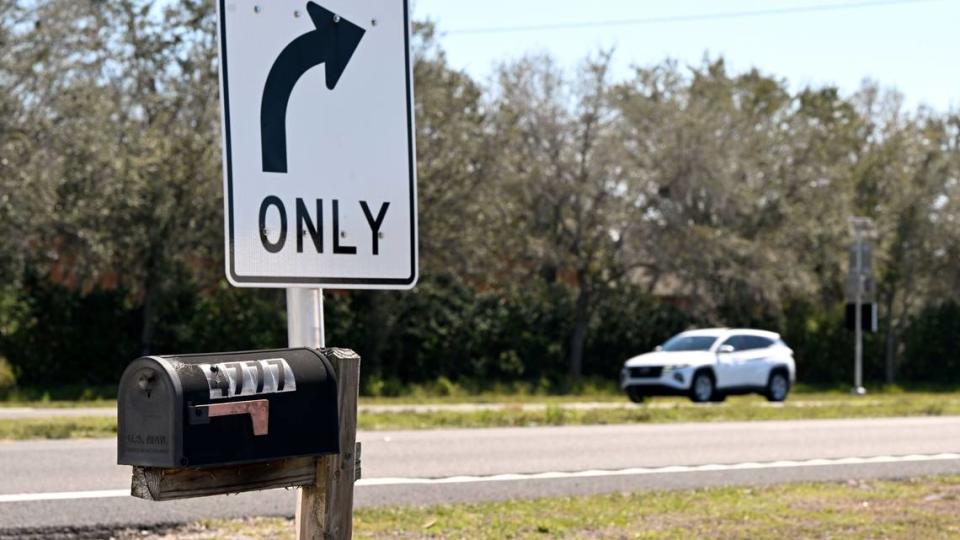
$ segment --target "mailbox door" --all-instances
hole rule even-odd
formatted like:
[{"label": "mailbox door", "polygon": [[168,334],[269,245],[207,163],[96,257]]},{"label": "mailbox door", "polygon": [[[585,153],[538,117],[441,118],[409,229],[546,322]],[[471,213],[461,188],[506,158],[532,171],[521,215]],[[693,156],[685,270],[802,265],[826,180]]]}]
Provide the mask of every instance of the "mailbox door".
[{"label": "mailbox door", "polygon": [[184,388],[183,415],[184,466],[197,467],[263,461],[290,457],[339,453],[339,420],[336,382],[330,362],[317,352],[308,348],[177,358],[182,363],[177,370]]},{"label": "mailbox door", "polygon": [[160,467],[175,467],[180,465],[181,438],[180,417],[172,412],[181,409],[181,390],[179,382],[169,363],[161,359],[146,357],[134,361],[125,371],[121,379],[118,398],[118,464]]}]

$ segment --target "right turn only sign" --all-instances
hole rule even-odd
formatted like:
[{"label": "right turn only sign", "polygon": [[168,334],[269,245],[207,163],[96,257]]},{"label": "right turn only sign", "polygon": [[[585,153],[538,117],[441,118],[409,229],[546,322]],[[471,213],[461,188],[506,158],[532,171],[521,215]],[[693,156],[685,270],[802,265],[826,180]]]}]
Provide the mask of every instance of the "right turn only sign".
[{"label": "right turn only sign", "polygon": [[219,0],[221,91],[223,114],[226,258],[226,277],[238,287],[411,288],[417,280],[417,233],[415,153],[407,0]]}]

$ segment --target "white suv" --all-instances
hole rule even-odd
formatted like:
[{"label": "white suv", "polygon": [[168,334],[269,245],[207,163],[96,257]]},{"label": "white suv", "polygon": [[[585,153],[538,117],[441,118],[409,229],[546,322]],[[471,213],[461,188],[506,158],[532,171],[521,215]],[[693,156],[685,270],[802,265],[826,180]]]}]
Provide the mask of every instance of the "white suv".
[{"label": "white suv", "polygon": [[764,395],[770,401],[784,401],[795,379],[795,363],[792,351],[776,333],[749,329],[706,329],[684,332],[673,337],[653,352],[637,356],[626,361],[621,374],[620,385],[632,401],[639,403],[649,396],[660,395],[688,395],[693,402],[723,401],[727,395],[753,393]]}]

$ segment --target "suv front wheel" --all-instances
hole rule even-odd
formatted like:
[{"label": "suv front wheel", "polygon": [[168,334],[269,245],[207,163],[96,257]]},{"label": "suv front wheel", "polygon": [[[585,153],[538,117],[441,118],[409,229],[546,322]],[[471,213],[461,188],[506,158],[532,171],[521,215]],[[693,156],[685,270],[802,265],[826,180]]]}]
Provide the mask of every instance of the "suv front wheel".
[{"label": "suv front wheel", "polygon": [[631,386],[626,388],[627,395],[631,402],[636,403],[643,403],[646,399],[647,396],[641,392],[641,389],[635,386]]},{"label": "suv front wheel", "polygon": [[702,371],[695,374],[691,383],[690,394],[690,398],[693,402],[702,403],[711,401],[714,397],[716,393],[715,382],[713,377],[708,371]]}]

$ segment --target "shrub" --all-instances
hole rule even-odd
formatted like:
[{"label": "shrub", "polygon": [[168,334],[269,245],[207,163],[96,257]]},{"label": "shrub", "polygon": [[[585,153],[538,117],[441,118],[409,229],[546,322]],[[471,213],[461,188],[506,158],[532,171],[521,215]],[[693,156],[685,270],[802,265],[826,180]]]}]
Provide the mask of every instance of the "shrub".
[{"label": "shrub", "polygon": [[5,398],[16,386],[16,377],[12,367],[4,357],[0,357],[0,399]]},{"label": "shrub", "polygon": [[616,382],[624,361],[633,356],[648,352],[673,335],[697,325],[698,321],[689,314],[672,305],[654,298],[644,292],[641,288],[633,286],[623,286],[597,306],[596,315],[590,329],[584,355],[584,374]]},{"label": "shrub", "polygon": [[85,293],[68,289],[45,279],[29,276],[17,296],[22,314],[16,328],[0,335],[0,348],[18,374],[18,383],[23,386],[49,388],[62,385],[102,384],[115,382],[128,362],[137,356],[138,350],[136,337],[139,326],[139,313],[127,304],[125,291],[96,289]]},{"label": "shrub", "polygon": [[899,375],[905,380],[952,384],[956,382],[960,373],[960,304],[949,300],[939,305],[928,306],[912,320],[905,337],[905,352]]}]

